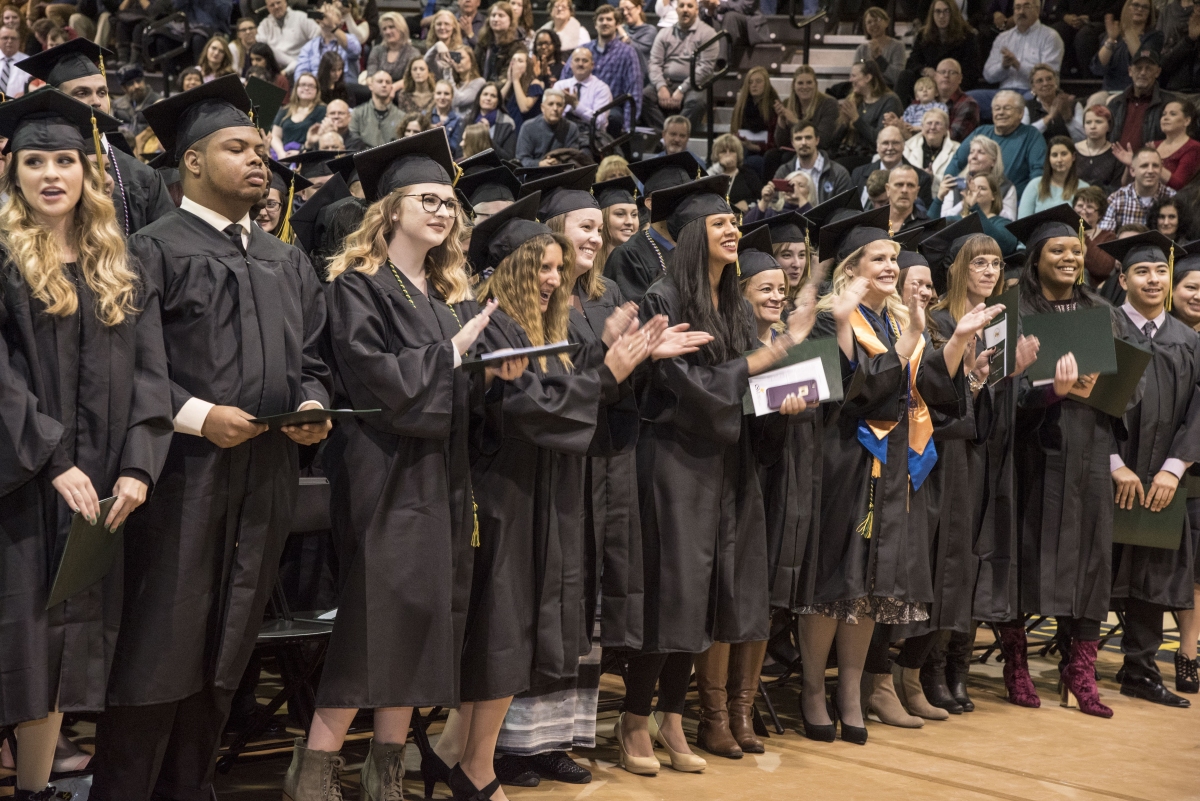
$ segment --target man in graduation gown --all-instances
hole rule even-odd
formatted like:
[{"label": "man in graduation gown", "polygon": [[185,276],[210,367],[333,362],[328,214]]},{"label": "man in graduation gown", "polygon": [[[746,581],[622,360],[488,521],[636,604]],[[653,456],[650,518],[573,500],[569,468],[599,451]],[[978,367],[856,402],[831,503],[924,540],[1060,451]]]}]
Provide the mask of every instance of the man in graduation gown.
[{"label": "man in graduation gown", "polygon": [[320,284],[302,252],[253,226],[248,215],[267,182],[266,148],[248,115],[250,101],[236,76],[227,76],[147,108],[147,120],[180,167],[184,197],[181,205],[131,238],[130,246],[162,297],[163,334],[169,364],[175,435],[167,461],[146,512],[126,530],[126,591],[122,629],[116,645],[107,709],[98,726],[93,797],[97,801],[148,801],[152,795],[182,801],[209,801],[214,759],[233,695],[249,659],[275,579],[298,488],[298,446],[323,440],[329,422],[271,430],[251,419],[328,405],[332,377],[317,352],[326,314]]},{"label": "man in graduation gown", "polygon": [[[105,60],[115,64],[115,54],[81,37],[21,61],[21,69],[72,97],[106,114],[113,114],[104,67]],[[127,237],[175,208],[163,178],[158,172],[105,138],[103,142],[108,160],[107,169],[113,181],[112,194],[118,223]]]},{"label": "man in graduation gown", "polygon": [[[605,265],[605,277],[615,281],[626,300],[640,303],[648,287],[664,275],[675,246],[664,221],[655,223],[640,230],[610,253]],[[685,152],[630,164],[630,169],[643,185],[642,195],[647,209],[651,206],[650,196],[652,192],[681,185],[697,178],[699,174],[699,164],[691,152]]]},{"label": "man in graduation gown", "polygon": [[[1100,246],[1121,264],[1120,285],[1128,293],[1120,310],[1127,340],[1153,354],[1143,376],[1141,401],[1124,414],[1129,437],[1118,443],[1119,454],[1111,457],[1114,477],[1119,469],[1136,473],[1135,495],[1126,503],[1142,505],[1156,511],[1165,508],[1180,488],[1182,476],[1200,454],[1200,337],[1168,312],[1172,282],[1170,253],[1179,258],[1182,250],[1159,232],[1148,232]],[[1113,601],[1124,613],[1122,694],[1173,707],[1189,707],[1191,702],[1165,689],[1155,658],[1163,639],[1163,615],[1167,610],[1191,607],[1195,541],[1185,515],[1180,546],[1173,550],[1118,543],[1113,544]],[[1122,492],[1118,489],[1117,505],[1122,505]]]}]

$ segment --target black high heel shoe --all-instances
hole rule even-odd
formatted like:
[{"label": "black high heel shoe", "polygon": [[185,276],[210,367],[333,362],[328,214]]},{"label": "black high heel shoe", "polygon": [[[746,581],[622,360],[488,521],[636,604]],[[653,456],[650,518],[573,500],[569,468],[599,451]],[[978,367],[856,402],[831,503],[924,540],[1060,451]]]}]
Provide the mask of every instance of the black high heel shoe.
[{"label": "black high heel shoe", "polygon": [[455,765],[449,776],[448,784],[453,794],[454,801],[490,801],[491,797],[500,787],[501,783],[498,777],[482,789],[476,788],[459,765]]},{"label": "black high heel shoe", "polygon": [[437,754],[433,749],[423,726],[419,725],[414,722],[412,728],[415,743],[421,755],[421,774],[424,785],[424,798],[428,799],[432,798],[435,785],[439,782],[449,785],[451,774],[451,770]]},{"label": "black high heel shoe", "polygon": [[[829,724],[814,724],[809,722],[804,712],[803,698],[801,694],[800,706],[803,728],[803,734],[809,739],[820,742],[834,742],[836,738],[836,721]],[[828,710],[828,699],[826,705]],[[834,715],[829,715],[833,719]]]},{"label": "black high heel shoe", "polygon": [[866,745],[868,737],[868,730],[864,727],[852,726],[846,723],[842,718],[839,707],[837,710],[837,717],[840,723],[841,729],[841,739],[846,742],[859,745]]}]

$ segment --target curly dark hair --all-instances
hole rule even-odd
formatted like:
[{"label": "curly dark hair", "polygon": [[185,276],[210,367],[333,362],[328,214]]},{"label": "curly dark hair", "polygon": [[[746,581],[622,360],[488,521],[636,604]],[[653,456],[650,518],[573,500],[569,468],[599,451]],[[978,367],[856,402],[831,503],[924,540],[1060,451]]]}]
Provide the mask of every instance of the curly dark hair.
[{"label": "curly dark hair", "polygon": [[1178,221],[1177,232],[1170,238],[1179,243],[1189,242],[1195,237],[1195,221],[1189,207],[1176,196],[1161,198],[1155,200],[1148,210],[1146,220],[1147,227],[1151,230],[1158,230],[1158,219],[1162,209],[1170,207],[1176,210]]}]

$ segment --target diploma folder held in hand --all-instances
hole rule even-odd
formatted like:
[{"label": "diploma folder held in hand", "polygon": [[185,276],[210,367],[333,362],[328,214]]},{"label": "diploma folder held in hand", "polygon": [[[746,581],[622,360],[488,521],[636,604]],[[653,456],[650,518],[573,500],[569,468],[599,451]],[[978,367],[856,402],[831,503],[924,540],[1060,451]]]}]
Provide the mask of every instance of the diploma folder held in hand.
[{"label": "diploma folder held in hand", "polygon": [[1143,375],[1152,358],[1151,352],[1137,345],[1116,338],[1114,342],[1118,365],[1117,373],[1099,376],[1086,398],[1071,392],[1068,397],[1090,406],[1117,418],[1123,417],[1139,385]]},{"label": "diploma folder held in hand", "polygon": [[1113,531],[1113,542],[1118,543],[1171,550],[1177,550],[1181,542],[1186,511],[1187,491],[1181,483],[1170,503],[1160,511],[1154,512],[1135,501],[1133,510],[1125,510],[1119,507],[1114,508]]},{"label": "diploma folder held in hand", "polygon": [[543,346],[503,349],[483,354],[475,359],[464,359],[461,365],[463,369],[472,370],[481,370],[487,367],[499,367],[506,359],[525,357],[532,359],[537,357],[558,355],[563,353],[572,354],[578,349],[579,344],[564,341]]},{"label": "diploma folder held in hand", "polygon": [[[844,396],[841,372],[840,351],[836,337],[824,337],[813,339],[808,339],[790,348],[787,354],[772,370],[749,378],[749,388],[743,398],[743,414],[763,415],[777,411],[787,394],[799,394],[810,405],[818,401],[841,401]],[[810,388],[814,383],[818,390],[818,398],[806,397],[806,388]],[[779,398],[780,388],[792,389]],[[795,369],[805,364],[812,369]]]},{"label": "diploma folder held in hand", "polygon": [[73,515],[66,545],[62,555],[46,606],[47,610],[83,591],[102,579],[107,575],[120,551],[124,524],[115,532],[110,532],[104,525],[116,500],[116,496],[100,501],[100,511],[97,524],[93,525],[78,512]]},{"label": "diploma folder held in hand", "polygon": [[251,423],[267,425],[270,430],[276,430],[284,426],[320,423],[329,420],[335,421],[351,417],[359,417],[380,413],[380,409],[357,410],[347,409],[334,409],[310,408],[299,411],[251,419]]},{"label": "diploma folder held in hand", "polygon": [[1040,345],[1037,360],[1027,369],[1027,376],[1035,386],[1053,383],[1058,359],[1070,352],[1074,355],[1080,376],[1095,374],[1107,375],[1119,371],[1112,329],[1112,308],[1107,306],[1089,307],[1067,312],[1054,312],[1025,316],[1020,320],[1024,336],[1037,336]]}]

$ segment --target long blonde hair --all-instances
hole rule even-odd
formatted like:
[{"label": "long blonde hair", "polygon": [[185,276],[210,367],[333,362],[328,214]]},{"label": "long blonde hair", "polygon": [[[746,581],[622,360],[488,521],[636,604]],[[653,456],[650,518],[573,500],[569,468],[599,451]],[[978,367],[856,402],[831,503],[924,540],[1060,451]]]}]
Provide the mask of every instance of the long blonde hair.
[{"label": "long blonde hair", "polygon": [[[832,311],[834,300],[839,295],[847,288],[854,278],[846,272],[847,268],[856,270],[867,246],[863,246],[854,251],[836,266],[831,279],[832,287],[831,292],[819,300],[817,306],[818,311]],[[885,305],[887,312],[902,330],[908,326],[909,320],[908,310],[900,296],[898,290],[886,297]],[[892,241],[888,242],[894,247],[894,253],[898,254],[901,250],[900,245]]]},{"label": "long blonde hair", "polygon": [[[948,310],[956,323],[968,312],[967,285],[970,263],[979,256],[992,255],[1003,258],[1002,250],[993,238],[985,234],[972,234],[965,242],[949,268],[947,280],[948,284],[945,296],[933,306],[930,310]],[[1004,290],[1003,269],[991,296],[1001,295]]]},{"label": "long blonde hair", "polygon": [[[580,278],[589,299],[595,300],[602,296],[605,290],[607,283],[603,275],[603,261],[598,252],[592,266],[587,273]],[[559,234],[566,238],[565,231],[565,222],[566,214],[559,214],[547,220],[546,224],[554,233]],[[569,264],[564,249],[564,276],[572,276],[574,272],[576,254],[572,246]],[[606,212],[602,210],[602,241],[601,252],[606,249],[604,243],[606,239],[605,228],[607,221]]]},{"label": "long blonde hair", "polygon": [[438,20],[444,17],[449,19],[453,24],[453,28],[450,40],[446,42],[447,46],[450,50],[455,50],[463,47],[463,40],[460,26],[458,20],[453,13],[443,8],[434,14],[429,27],[428,39],[435,41],[439,41],[436,37],[436,24]]},{"label": "long blonde hair", "polygon": [[[96,297],[96,318],[108,327],[118,326],[130,315],[137,312],[138,276],[129,264],[125,240],[117,224],[113,203],[101,185],[98,171],[86,155],[76,150],[83,165],[82,193],[75,209],[71,235],[81,275]],[[50,315],[66,317],[78,312],[79,301],[75,286],[63,270],[64,254],[53,233],[38,222],[17,181],[19,154],[13,154],[0,182],[0,190],[8,195],[0,211],[0,244],[27,283],[34,298],[43,303]]]},{"label": "long blonde hair", "polygon": [[[770,81],[770,74],[765,67],[758,66],[750,69],[747,73],[736,99],[729,130],[735,131],[744,127],[742,123],[746,105],[752,103],[758,106],[760,116],[765,124],[769,124],[775,103],[780,99]],[[764,89],[761,97],[756,102],[750,94],[749,82],[751,78],[756,75],[761,76],[764,82]]]},{"label": "long blonde hair", "polygon": [[808,108],[804,108],[803,103],[795,92],[795,85],[796,77],[802,74],[810,76],[816,84],[817,77],[814,69],[808,65],[800,65],[793,75],[792,84],[788,97],[784,102],[785,107],[796,116],[800,121],[811,120],[817,108],[828,95],[821,91],[818,87]]},{"label": "long blonde hair", "polygon": [[[532,345],[539,346],[568,339],[570,297],[572,286],[567,269],[574,261],[574,250],[569,240],[561,233],[539,235],[525,241],[499,264],[491,276],[477,286],[477,295],[480,299],[495,298],[501,310],[520,325]],[[543,315],[539,305],[540,289],[538,278],[545,250],[551,244],[559,244],[563,254],[560,285],[551,296],[547,310]],[[560,354],[559,358],[565,368],[570,369],[571,361],[567,354]],[[546,371],[546,357],[540,357],[539,362],[541,370]]]},{"label": "long blonde hair", "polygon": [[[405,187],[400,187],[369,207],[358,229],[346,239],[344,248],[334,256],[329,265],[328,278],[330,282],[350,269],[372,276],[389,260],[388,247],[395,230],[393,220],[403,214],[402,206]],[[461,244],[464,223],[461,212],[455,218],[443,243],[429,250],[426,255],[424,265],[428,282],[450,303],[459,303],[470,298],[470,284],[465,268],[465,257]]]}]

